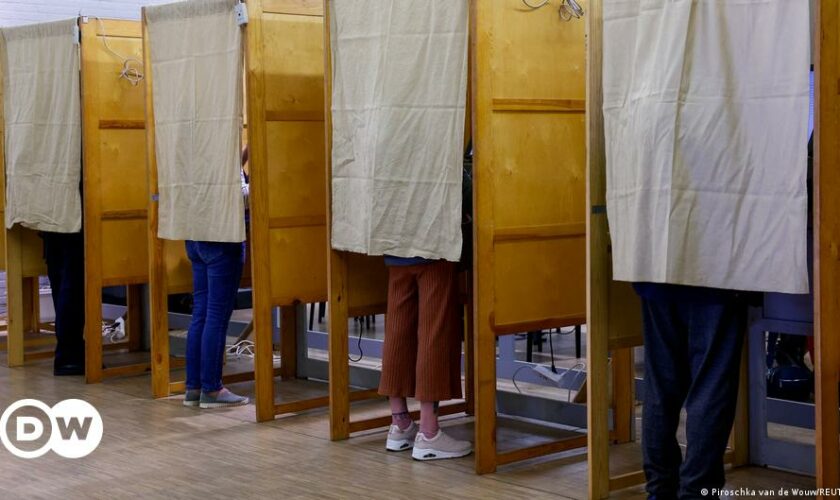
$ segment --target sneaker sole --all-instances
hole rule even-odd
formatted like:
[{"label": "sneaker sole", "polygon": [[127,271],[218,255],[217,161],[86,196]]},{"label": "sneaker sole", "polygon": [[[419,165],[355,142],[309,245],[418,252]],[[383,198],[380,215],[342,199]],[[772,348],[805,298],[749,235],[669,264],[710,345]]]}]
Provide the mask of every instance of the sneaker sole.
[{"label": "sneaker sole", "polygon": [[405,451],[409,450],[413,448],[413,440],[397,440],[387,439],[386,444],[386,450],[392,452],[398,452]]},{"label": "sneaker sole", "polygon": [[196,400],[197,401],[190,401],[184,400],[183,402],[183,406],[188,407],[198,407],[200,404],[200,402]]},{"label": "sneaker sole", "polygon": [[469,455],[472,453],[472,449],[461,452],[445,452],[429,449],[419,449],[415,447],[412,453],[412,459],[419,461],[427,461],[448,459],[461,458]]},{"label": "sneaker sole", "polygon": [[212,409],[232,407],[248,405],[249,400],[239,402],[231,403],[200,403],[200,409]]}]

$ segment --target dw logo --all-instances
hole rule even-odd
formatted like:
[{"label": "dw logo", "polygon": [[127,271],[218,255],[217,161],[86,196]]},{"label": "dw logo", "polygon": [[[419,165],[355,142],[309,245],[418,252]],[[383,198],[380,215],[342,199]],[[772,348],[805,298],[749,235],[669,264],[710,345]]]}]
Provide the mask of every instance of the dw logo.
[{"label": "dw logo", "polygon": [[33,399],[24,399],[14,403],[5,410],[0,418],[0,440],[11,453],[19,458],[30,459],[41,457],[50,450],[65,458],[82,458],[93,452],[101,442],[104,430],[102,418],[99,413],[91,404],[79,399],[70,399],[62,401],[51,407],[41,401]]}]

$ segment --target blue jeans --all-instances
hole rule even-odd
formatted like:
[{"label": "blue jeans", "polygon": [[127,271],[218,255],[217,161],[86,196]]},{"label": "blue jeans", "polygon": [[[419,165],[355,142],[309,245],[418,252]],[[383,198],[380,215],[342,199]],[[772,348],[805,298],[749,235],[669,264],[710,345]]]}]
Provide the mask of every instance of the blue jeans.
[{"label": "blue jeans", "polygon": [[221,378],[225,343],[228,324],[233,311],[244,264],[244,243],[229,243],[186,241],[187,254],[192,264],[193,276],[193,311],[187,338],[186,359],[186,389],[191,390],[200,389],[205,392],[215,392],[222,388]]},{"label": "blue jeans", "polygon": [[[741,355],[747,315],[747,304],[739,300],[724,299],[719,302],[643,298],[645,354],[645,385],[642,441],[649,498],[659,500],[717,498],[713,495],[702,496],[701,490],[721,489],[725,483],[723,459],[734,420],[739,381]],[[687,446],[684,460],[676,436],[680,421],[680,413],[684,405],[687,413],[686,430]]]}]

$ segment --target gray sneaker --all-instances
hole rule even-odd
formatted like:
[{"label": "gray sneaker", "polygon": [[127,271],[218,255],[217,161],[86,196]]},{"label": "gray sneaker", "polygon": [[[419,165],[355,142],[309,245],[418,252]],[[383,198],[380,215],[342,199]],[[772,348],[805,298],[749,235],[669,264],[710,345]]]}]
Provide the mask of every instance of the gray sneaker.
[{"label": "gray sneaker", "polygon": [[198,407],[200,403],[201,389],[196,389],[194,390],[187,390],[185,393],[185,397],[183,401],[183,405],[189,407]]},{"label": "gray sneaker", "polygon": [[215,397],[210,396],[206,393],[202,391],[200,397],[199,407],[203,409],[208,409],[229,407],[246,405],[249,401],[249,398],[236,395],[226,388],[222,388]]},{"label": "gray sneaker", "polygon": [[412,421],[409,427],[404,430],[401,430],[398,425],[391,425],[387,438],[386,445],[386,450],[394,452],[404,451],[412,448],[414,444],[418,429],[417,425]]},{"label": "gray sneaker", "polygon": [[472,444],[467,441],[462,441],[456,440],[444,433],[442,429],[432,438],[426,438],[422,432],[418,432],[416,436],[412,453],[412,458],[421,461],[447,459],[463,457],[469,455],[472,451]]}]

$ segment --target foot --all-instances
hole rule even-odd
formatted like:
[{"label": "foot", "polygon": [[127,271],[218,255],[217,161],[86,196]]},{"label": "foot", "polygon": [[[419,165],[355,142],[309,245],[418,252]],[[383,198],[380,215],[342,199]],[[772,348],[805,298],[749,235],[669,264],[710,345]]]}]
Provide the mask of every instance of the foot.
[{"label": "foot", "polygon": [[203,409],[221,408],[246,405],[250,400],[246,397],[237,395],[225,388],[215,393],[211,393],[201,392],[199,406]]},{"label": "foot", "polygon": [[400,429],[398,425],[394,424],[390,427],[386,442],[386,450],[394,452],[404,451],[412,448],[418,433],[418,426],[412,421],[406,429]]},{"label": "foot", "polygon": [[418,432],[416,436],[412,453],[412,458],[421,461],[446,459],[463,457],[469,455],[472,451],[472,444],[467,441],[462,441],[456,440],[444,433],[443,430],[439,430],[435,436],[431,438],[427,438],[422,432]]},{"label": "foot", "polygon": [[200,403],[201,389],[195,389],[193,390],[187,390],[185,393],[185,397],[183,401],[183,405],[189,407],[198,407]]},{"label": "foot", "polygon": [[54,376],[79,376],[85,374],[85,368],[84,363],[63,363],[54,365]]}]

